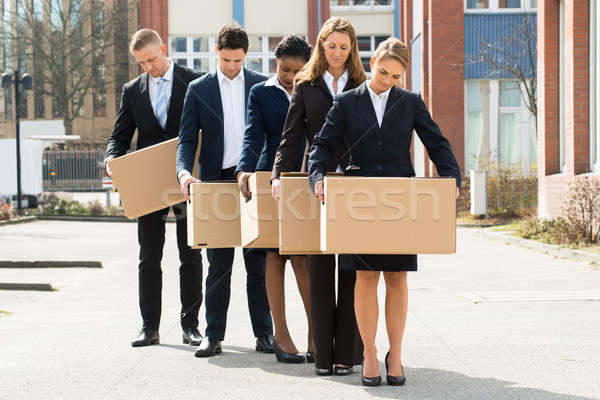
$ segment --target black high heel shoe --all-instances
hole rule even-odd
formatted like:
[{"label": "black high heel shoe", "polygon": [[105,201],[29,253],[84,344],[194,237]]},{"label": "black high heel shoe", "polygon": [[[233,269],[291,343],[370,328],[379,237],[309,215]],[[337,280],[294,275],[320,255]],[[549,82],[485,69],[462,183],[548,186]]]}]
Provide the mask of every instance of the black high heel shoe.
[{"label": "black high heel shoe", "polygon": [[307,363],[314,363],[315,361],[314,351],[307,351],[305,356]]},{"label": "black high heel shoe", "polygon": [[273,341],[273,348],[276,358],[278,362],[289,363],[302,363],[305,361],[305,357],[302,355],[297,353],[293,354],[294,353],[288,353],[281,349],[277,343],[277,342]]},{"label": "black high heel shoe", "polygon": [[[380,386],[381,382],[381,377],[380,375],[375,377],[366,377],[362,371],[361,373],[361,377],[362,385],[364,386],[373,387]],[[363,371],[364,371],[364,361],[363,359],[362,367]]]},{"label": "black high heel shoe", "polygon": [[[388,369],[388,366],[389,350],[385,358],[386,374],[386,378],[388,385],[395,386],[402,386],[406,383],[406,379],[404,375],[397,377],[399,376],[394,376],[390,375],[387,373]],[[402,369],[403,371],[403,366]]]}]

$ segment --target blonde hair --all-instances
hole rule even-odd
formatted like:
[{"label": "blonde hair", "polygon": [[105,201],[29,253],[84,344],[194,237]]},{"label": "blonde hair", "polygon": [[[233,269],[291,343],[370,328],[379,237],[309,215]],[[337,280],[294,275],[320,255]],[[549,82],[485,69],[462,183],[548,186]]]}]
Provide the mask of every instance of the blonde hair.
[{"label": "blonde hair", "polygon": [[390,37],[379,44],[374,53],[373,58],[377,61],[386,58],[391,58],[396,60],[401,63],[404,69],[406,69],[409,63],[409,52],[407,46],[403,42],[398,39],[394,37]]},{"label": "blonde hair", "polygon": [[328,66],[323,47],[323,43],[332,32],[346,33],[350,39],[350,53],[345,64],[349,77],[355,82],[359,84],[367,79],[359,54],[358,45],[354,28],[346,18],[340,17],[332,17],[325,22],[319,33],[316,45],[309,60],[295,78],[295,85],[305,82],[314,82],[324,74]]},{"label": "blonde hair", "polygon": [[129,47],[130,52],[138,51],[142,49],[151,43],[155,43],[161,46],[163,43],[159,35],[155,30],[149,29],[140,29],[133,34],[130,40]]}]

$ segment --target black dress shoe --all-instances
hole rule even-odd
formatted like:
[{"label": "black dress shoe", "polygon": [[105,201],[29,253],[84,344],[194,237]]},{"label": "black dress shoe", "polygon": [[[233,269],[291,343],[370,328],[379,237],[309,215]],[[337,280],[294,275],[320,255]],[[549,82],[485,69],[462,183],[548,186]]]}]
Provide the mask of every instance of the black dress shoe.
[{"label": "black dress shoe", "polygon": [[142,329],[135,340],[131,342],[132,347],[139,347],[148,346],[152,345],[159,344],[159,330],[155,329],[142,328]]},{"label": "black dress shoe", "polygon": [[274,353],[273,342],[273,338],[270,334],[265,336],[259,337],[256,338],[256,345],[255,350],[259,352],[268,353]]},{"label": "black dress shoe", "polygon": [[402,386],[405,384],[406,380],[405,376],[403,375],[399,377],[398,376],[394,376],[387,374],[388,366],[389,351],[386,355],[385,359],[386,373],[386,377],[388,385],[395,386]]},{"label": "black dress shoe", "polygon": [[316,375],[321,376],[328,376],[333,374],[333,368],[319,368],[315,367],[315,371]]},{"label": "black dress shoe", "polygon": [[274,340],[273,344],[273,348],[276,358],[278,362],[289,363],[302,363],[305,361],[305,357],[298,353],[290,353],[286,352],[280,348]]},{"label": "black dress shoe", "polygon": [[315,361],[314,351],[307,351],[305,356],[307,363],[314,363]]},{"label": "black dress shoe", "polygon": [[349,375],[353,373],[353,367],[351,366],[345,366],[335,365],[334,367],[334,371],[333,371],[335,375],[342,376]]},{"label": "black dress shoe", "polygon": [[222,353],[221,341],[207,337],[205,337],[200,344],[199,348],[194,355],[197,357],[211,357],[216,355]]},{"label": "black dress shoe", "polygon": [[[372,387],[379,386],[381,383],[381,377],[380,375],[375,377],[368,377],[364,376],[364,372],[361,373],[361,377],[362,385],[365,386]],[[364,369],[364,359],[363,361],[363,371]]]},{"label": "black dress shoe", "polygon": [[203,337],[200,333],[197,328],[187,328],[183,330],[182,337],[183,344],[188,344],[192,346],[198,346],[200,345],[203,338]]}]

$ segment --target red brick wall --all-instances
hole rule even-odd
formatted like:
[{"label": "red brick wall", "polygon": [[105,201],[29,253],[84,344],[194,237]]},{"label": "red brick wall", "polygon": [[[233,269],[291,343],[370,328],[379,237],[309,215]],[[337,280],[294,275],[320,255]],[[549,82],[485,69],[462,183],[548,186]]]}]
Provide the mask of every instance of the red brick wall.
[{"label": "red brick wall", "polygon": [[166,45],[168,42],[168,0],[140,0],[139,11],[140,9],[140,28],[149,28],[157,31]]},{"label": "red brick wall", "polygon": [[318,3],[321,2],[321,24],[330,18],[330,2],[327,0],[307,0],[308,14],[308,31],[309,43],[314,46],[319,32],[318,9]]},{"label": "red brick wall", "polygon": [[559,11],[559,2],[538,0],[538,32],[537,55],[538,95],[538,212],[541,218],[561,215],[561,207],[567,191],[567,183],[581,174],[589,171],[589,1],[564,0],[565,52],[564,56],[565,66],[565,104],[565,167],[563,172],[560,171],[559,160]]},{"label": "red brick wall", "polygon": [[[449,140],[462,172],[464,168],[464,26],[463,0],[447,0],[440,2],[429,0],[427,6],[423,8],[429,13],[428,24],[424,24],[424,30],[427,34],[425,47],[427,56],[427,73],[424,77],[424,92],[428,91],[426,102],[431,113],[444,135]],[[428,18],[425,12],[423,18]],[[434,168],[431,162],[429,168]]]}]

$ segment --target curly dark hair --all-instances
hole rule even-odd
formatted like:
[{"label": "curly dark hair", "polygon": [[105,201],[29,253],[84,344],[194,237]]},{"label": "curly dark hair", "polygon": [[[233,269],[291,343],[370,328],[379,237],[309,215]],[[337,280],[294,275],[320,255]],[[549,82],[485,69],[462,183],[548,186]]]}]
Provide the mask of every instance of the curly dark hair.
[{"label": "curly dark hair", "polygon": [[236,24],[230,24],[223,27],[218,34],[217,39],[217,48],[220,50],[225,48],[230,49],[242,49],[246,54],[249,46],[249,42],[247,34],[242,27]]},{"label": "curly dark hair", "polygon": [[276,58],[289,57],[300,57],[307,61],[310,59],[312,49],[305,39],[299,36],[293,35],[286,35],[278,44],[275,50],[275,54]]}]

